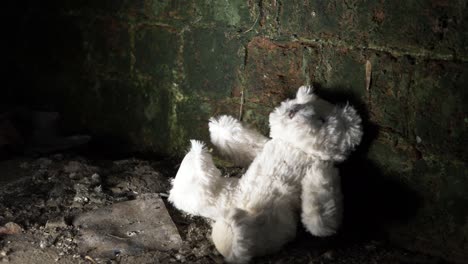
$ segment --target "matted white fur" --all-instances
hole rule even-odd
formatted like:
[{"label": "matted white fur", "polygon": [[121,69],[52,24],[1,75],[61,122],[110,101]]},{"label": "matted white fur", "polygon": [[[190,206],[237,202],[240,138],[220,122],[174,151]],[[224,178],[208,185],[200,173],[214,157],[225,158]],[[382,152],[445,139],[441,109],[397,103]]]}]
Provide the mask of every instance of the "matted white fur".
[{"label": "matted white fur", "polygon": [[182,162],[171,189],[169,199],[177,208],[191,214],[204,216],[214,220],[212,237],[216,247],[228,262],[247,263],[252,257],[271,253],[280,249],[283,245],[295,237],[299,216],[308,231],[317,236],[326,236],[334,234],[340,226],[342,215],[342,198],[339,175],[333,163],[343,161],[360,141],[362,136],[361,118],[349,104],[343,107],[335,106],[315,96],[311,87],[303,86],[298,91],[295,99],[285,101],[270,114],[270,139],[243,125],[233,117],[225,116],[211,119],[209,125],[212,142],[223,155],[239,165],[248,166],[246,173],[239,179],[222,177],[220,172],[214,165],[210,154],[200,141],[191,141],[192,147]]}]

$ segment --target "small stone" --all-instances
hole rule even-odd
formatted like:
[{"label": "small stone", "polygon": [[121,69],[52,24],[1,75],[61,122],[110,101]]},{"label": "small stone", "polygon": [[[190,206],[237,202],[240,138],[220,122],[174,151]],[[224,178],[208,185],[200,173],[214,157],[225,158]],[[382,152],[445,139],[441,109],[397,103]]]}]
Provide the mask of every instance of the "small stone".
[{"label": "small stone", "polygon": [[65,172],[70,173],[75,173],[79,171],[82,167],[81,163],[80,163],[76,161],[70,161],[66,166],[65,164],[64,170]]},{"label": "small stone", "polygon": [[331,250],[330,250],[326,252],[322,255],[325,259],[332,260],[336,257],[333,255],[335,255],[333,251]]},{"label": "small stone", "polygon": [[7,251],[5,250],[1,250],[0,252],[0,256],[3,257],[7,256]]},{"label": "small stone", "polygon": [[47,244],[49,243],[45,242],[47,241],[41,240],[39,244],[39,246],[41,249],[45,249],[48,245]]},{"label": "small stone", "polygon": [[100,182],[100,180],[101,180],[99,175],[96,173],[94,173],[91,177],[92,180],[95,181]]},{"label": "small stone", "polygon": [[102,187],[103,186],[99,185],[95,187],[94,190],[94,191],[98,193],[102,193]]},{"label": "small stone", "polygon": [[89,198],[85,197],[76,196],[73,200],[78,203],[84,204],[89,202]]},{"label": "small stone", "polygon": [[185,261],[185,257],[184,256],[180,254],[176,254],[175,257],[177,260],[184,262]]},{"label": "small stone", "polygon": [[137,233],[136,231],[130,231],[128,232],[127,233],[128,238],[129,237],[132,237],[138,234]]},{"label": "small stone", "polygon": [[47,168],[50,165],[52,164],[52,160],[51,160],[47,158],[41,158],[36,161],[39,163],[39,167],[45,169],[43,168]]},{"label": "small stone", "polygon": [[206,256],[210,254],[210,245],[206,243],[207,244],[202,244],[198,247],[195,247],[192,251],[193,255],[194,255],[198,258],[200,258]]},{"label": "small stone", "polygon": [[0,235],[3,234],[10,235],[17,234],[21,233],[23,229],[17,224],[13,222],[9,222],[2,227],[0,227]]},{"label": "small stone", "polygon": [[7,257],[3,257],[2,260],[2,262],[7,263],[5,262],[9,262],[9,258]]},{"label": "small stone", "polygon": [[192,248],[186,243],[184,244],[180,247],[180,248],[178,252],[180,253],[178,254],[185,255],[190,255],[191,253]]},{"label": "small stone", "polygon": [[49,219],[46,223],[45,228],[48,229],[63,228],[67,226],[63,217],[59,217],[54,219]]},{"label": "small stone", "polygon": [[367,244],[366,246],[365,244],[365,249],[369,251],[372,251],[376,249],[376,245],[374,244]]},{"label": "small stone", "polygon": [[61,154],[56,154],[52,156],[54,157],[53,158],[56,160],[60,160],[58,161],[63,160],[63,155]]}]

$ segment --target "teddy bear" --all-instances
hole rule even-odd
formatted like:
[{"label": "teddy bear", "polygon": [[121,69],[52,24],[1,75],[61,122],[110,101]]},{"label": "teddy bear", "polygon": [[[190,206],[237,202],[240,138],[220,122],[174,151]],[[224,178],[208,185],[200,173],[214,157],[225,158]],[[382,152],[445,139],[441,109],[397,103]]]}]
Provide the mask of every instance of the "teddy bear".
[{"label": "teddy bear", "polygon": [[205,217],[212,220],[212,239],[215,246],[228,263],[247,263],[254,257],[272,253],[278,250],[284,245],[295,238],[297,226],[300,220],[308,232],[315,236],[322,237],[335,234],[340,226],[343,208],[339,172],[335,165],[344,160],[360,142],[363,133],[360,117],[355,109],[348,104],[341,106],[334,105],[318,97],[310,86],[302,86],[297,90],[296,98],[285,100],[269,114],[270,137],[266,137],[232,117],[224,116],[209,119],[209,129],[211,141],[221,155],[230,160],[235,164],[247,168],[242,177],[223,177],[219,169],[215,166],[210,152],[202,141],[191,140],[191,148],[184,158],[173,181],[168,200],[177,208],[189,214]]}]

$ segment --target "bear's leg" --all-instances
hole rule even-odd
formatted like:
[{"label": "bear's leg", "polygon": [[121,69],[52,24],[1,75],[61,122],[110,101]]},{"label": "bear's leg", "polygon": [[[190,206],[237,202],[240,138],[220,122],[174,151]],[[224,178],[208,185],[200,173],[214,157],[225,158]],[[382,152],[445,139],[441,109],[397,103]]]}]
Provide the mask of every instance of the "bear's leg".
[{"label": "bear's leg", "polygon": [[227,179],[222,177],[220,171],[215,167],[210,154],[206,149],[203,143],[199,141],[191,140],[191,149],[186,155],[182,162],[175,178],[172,183],[172,188],[169,195],[169,200],[175,207],[192,215],[197,215],[213,219],[217,218],[223,208],[219,208],[217,199],[225,185]]},{"label": "bear's leg", "polygon": [[222,218],[217,219],[213,226],[212,233],[213,242],[218,251],[223,255],[228,263],[247,263],[253,257],[272,253],[278,250],[289,241],[293,240],[296,234],[297,219],[289,204],[278,204],[265,208],[258,212],[250,212],[237,208],[233,208]]},{"label": "bear's leg", "polygon": [[232,161],[236,165],[244,167],[248,166],[262,149],[264,145],[269,139],[258,132],[250,128],[245,127],[240,121],[230,116],[223,115],[217,118],[211,118],[209,124],[209,128],[211,140],[221,154]]},{"label": "bear's leg", "polygon": [[301,196],[302,202],[302,221],[308,231],[314,235],[322,237],[332,235],[336,233],[341,223],[342,217],[342,197],[338,170],[330,164],[319,162],[312,165],[307,171],[305,176],[302,181],[302,192]]}]

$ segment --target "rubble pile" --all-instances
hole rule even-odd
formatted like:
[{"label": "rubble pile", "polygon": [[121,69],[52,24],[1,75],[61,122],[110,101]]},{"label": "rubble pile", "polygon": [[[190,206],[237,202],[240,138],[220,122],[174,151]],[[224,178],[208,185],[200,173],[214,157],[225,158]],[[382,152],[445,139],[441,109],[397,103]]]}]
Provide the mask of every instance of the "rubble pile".
[{"label": "rubble pile", "polygon": [[[18,175],[16,179],[0,183],[0,262],[29,264],[38,263],[223,263],[223,259],[217,252],[210,239],[210,224],[203,219],[182,214],[166,201],[171,179],[175,174],[177,168],[165,162],[152,162],[133,158],[115,161],[103,160],[89,160],[81,157],[56,154],[41,158],[0,161],[0,172],[10,175]],[[338,238],[326,239],[313,238],[302,230],[299,230],[297,239],[277,254],[256,259],[255,263],[393,263],[408,262],[431,263],[432,259],[390,248],[384,243],[372,241],[348,245]],[[243,171],[236,168],[222,168],[233,175]]]}]

